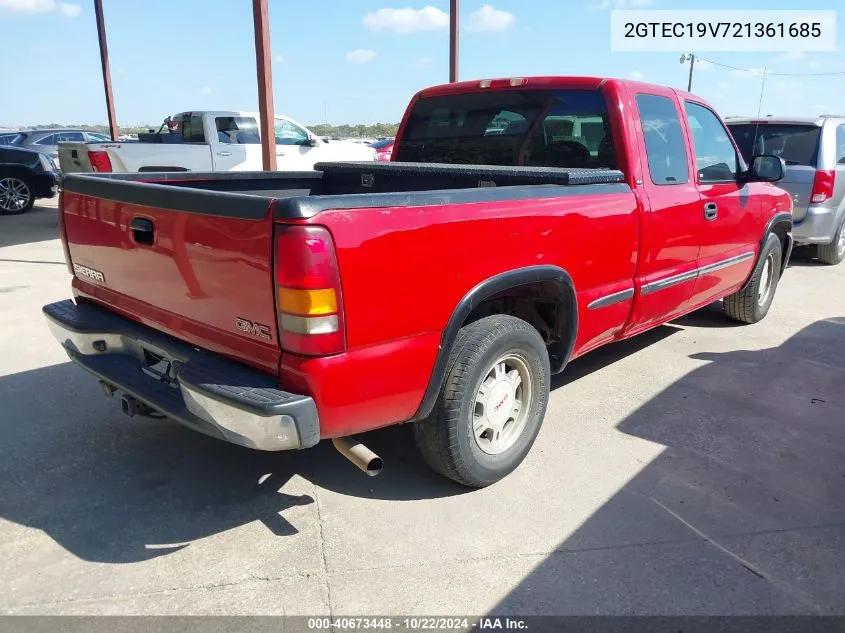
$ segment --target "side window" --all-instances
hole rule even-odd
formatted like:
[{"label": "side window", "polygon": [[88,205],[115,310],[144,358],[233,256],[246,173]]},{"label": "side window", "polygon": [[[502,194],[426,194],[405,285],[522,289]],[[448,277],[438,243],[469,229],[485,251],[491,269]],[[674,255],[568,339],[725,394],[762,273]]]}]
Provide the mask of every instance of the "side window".
[{"label": "side window", "polygon": [[687,101],[685,107],[691,130],[699,181],[703,183],[731,181],[735,180],[739,171],[739,159],[726,129],[716,115],[709,109],[701,105]]},{"label": "side window", "polygon": [[215,124],[219,143],[230,144],[260,144],[260,138],[258,130],[258,126],[255,119],[251,117],[216,117]]},{"label": "side window", "polygon": [[88,133],[88,137],[90,142],[111,142],[111,137],[102,134],[96,133]]},{"label": "side window", "polygon": [[202,116],[198,115],[184,115],[181,124],[182,142],[187,143],[206,143],[205,134],[204,135]]},{"label": "side window", "polygon": [[275,125],[275,133],[277,145],[304,145],[308,139],[308,135],[303,129],[289,121],[283,120],[276,120]]},{"label": "side window", "polygon": [[688,156],[679,115],[674,101],[668,97],[644,94],[640,94],[636,98],[645,140],[648,166],[652,182],[657,185],[671,185],[687,183],[689,179]]},{"label": "side window", "polygon": [[839,165],[845,165],[845,124],[841,124],[837,127],[836,142],[836,163]]},{"label": "side window", "polygon": [[84,142],[84,137],[83,133],[79,132],[63,132],[57,134],[57,142]]},{"label": "side window", "polygon": [[47,136],[43,137],[37,141],[32,144],[39,145],[57,145],[57,134],[52,134]]}]

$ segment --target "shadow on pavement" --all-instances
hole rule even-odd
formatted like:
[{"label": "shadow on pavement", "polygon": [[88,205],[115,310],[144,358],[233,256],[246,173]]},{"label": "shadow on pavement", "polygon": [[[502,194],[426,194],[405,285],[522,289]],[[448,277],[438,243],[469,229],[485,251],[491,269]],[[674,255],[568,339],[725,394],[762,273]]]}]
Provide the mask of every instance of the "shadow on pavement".
[{"label": "shadow on pavement", "polygon": [[632,338],[603,346],[580,357],[568,364],[563,372],[553,377],[551,383],[551,389],[555,390],[568,384],[572,384],[599,369],[619,361],[665,339],[678,332],[680,328],[669,325],[663,325],[647,331]]},{"label": "shadow on pavement", "polygon": [[817,258],[817,254],[816,247],[812,246],[798,246],[793,249],[788,265],[788,267],[826,267],[826,265],[820,262]]},{"label": "shadow on pavement", "polygon": [[[619,432],[666,447],[663,451],[590,516],[490,612],[503,615],[605,614],[640,615],[843,613],[842,589],[845,566],[845,317],[818,321],[773,349],[694,354],[691,358],[707,362],[646,403],[617,426]],[[563,484],[560,495],[573,495]],[[602,465],[597,463],[595,476],[601,477]]]},{"label": "shadow on pavement", "polygon": [[674,324],[689,327],[726,328],[746,327],[745,324],[732,320],[725,314],[722,302],[718,301],[673,321]]},{"label": "shadow on pavement", "polygon": [[[60,233],[57,208],[36,203],[35,207],[21,215],[0,216],[0,248],[22,244],[58,239]],[[64,265],[63,261],[59,262]]]},{"label": "shadow on pavement", "polygon": [[283,518],[287,507],[314,503],[312,496],[291,496],[277,491],[296,474],[322,487],[347,495],[384,499],[418,499],[466,493],[467,489],[432,474],[419,456],[406,427],[395,427],[361,436],[372,449],[387,457],[386,471],[378,478],[365,477],[327,442],[307,451],[284,453],[259,452],[231,445],[189,430],[169,421],[123,416],[118,400],[107,401],[92,377],[69,362],[0,378],[0,437],[0,518],[41,530],[78,557],[92,561],[118,563],[141,561],[170,553],[188,545],[148,549],[148,544],[182,544],[260,519],[276,536],[296,534],[298,529]]}]

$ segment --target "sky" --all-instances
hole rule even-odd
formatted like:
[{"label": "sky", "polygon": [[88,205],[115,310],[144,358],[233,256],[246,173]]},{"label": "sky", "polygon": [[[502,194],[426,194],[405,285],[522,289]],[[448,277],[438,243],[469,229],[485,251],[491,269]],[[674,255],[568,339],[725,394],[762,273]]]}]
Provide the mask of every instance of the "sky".
[{"label": "sky", "polygon": [[[307,124],[398,122],[411,96],[419,89],[448,81],[448,0],[269,0],[275,110]],[[103,0],[117,118],[121,125],[156,124],[168,115],[192,109],[258,110],[251,1],[247,0]],[[632,78],[686,89],[688,66],[679,62],[680,53],[623,53],[610,51],[610,9],[617,8],[692,9],[757,9],[761,3],[756,0],[461,0],[460,79],[541,75],[586,75]],[[4,78],[0,101],[0,127],[50,123],[95,124],[107,122],[92,0],[0,0],[0,72]],[[845,10],[837,19],[837,52],[702,53],[703,58],[737,67],[798,74],[791,77],[767,76],[761,114],[790,115],[845,112]],[[696,62],[692,90],[712,103],[723,116],[757,114],[763,76]],[[796,9],[795,0],[766,0],[767,9]],[[816,0],[804,9],[836,9],[842,1]],[[839,76],[810,76],[822,72],[842,72]]]}]

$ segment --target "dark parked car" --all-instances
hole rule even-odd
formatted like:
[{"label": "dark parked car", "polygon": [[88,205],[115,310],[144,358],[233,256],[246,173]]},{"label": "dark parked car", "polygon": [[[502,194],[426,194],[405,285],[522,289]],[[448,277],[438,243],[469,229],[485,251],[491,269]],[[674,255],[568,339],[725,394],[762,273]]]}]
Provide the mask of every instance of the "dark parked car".
[{"label": "dark parked car", "polygon": [[56,195],[58,183],[58,175],[55,165],[50,157],[44,153],[11,146],[0,146],[0,215],[11,215],[25,212],[31,208],[37,198],[50,198]]},{"label": "dark parked car", "polygon": [[90,142],[94,143],[111,142],[111,137],[105,134],[76,129],[46,129],[44,130],[25,130],[17,132],[20,136],[12,145],[45,153],[54,158],[58,159],[58,142]]}]

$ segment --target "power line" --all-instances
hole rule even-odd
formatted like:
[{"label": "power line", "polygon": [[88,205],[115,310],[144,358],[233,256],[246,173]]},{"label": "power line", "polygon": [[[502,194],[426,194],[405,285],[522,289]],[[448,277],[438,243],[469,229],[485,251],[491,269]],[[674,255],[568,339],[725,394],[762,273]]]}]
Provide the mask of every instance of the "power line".
[{"label": "power line", "polygon": [[795,76],[799,77],[818,76],[834,76],[845,75],[845,71],[841,71],[814,73],[778,73],[754,68],[750,69],[738,67],[713,61],[702,57],[698,55],[695,55],[696,60],[704,61],[714,65],[751,74],[775,76]]}]

